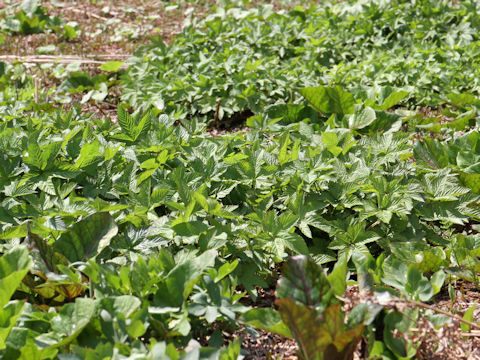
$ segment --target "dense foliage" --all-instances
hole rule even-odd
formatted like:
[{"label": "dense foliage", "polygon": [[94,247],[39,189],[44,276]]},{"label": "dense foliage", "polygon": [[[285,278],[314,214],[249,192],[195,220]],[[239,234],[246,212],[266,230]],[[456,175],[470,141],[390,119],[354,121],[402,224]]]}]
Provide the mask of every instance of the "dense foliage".
[{"label": "dense foliage", "polygon": [[480,19],[476,1],[463,1],[454,7],[450,0],[378,1],[328,2],[306,8],[296,8],[291,11],[275,12],[269,7],[246,10],[235,8],[226,10],[222,8],[198,24],[194,21],[168,47],[159,39],[139,50],[125,79],[126,89],[121,97],[132,106],[146,108],[151,104],[178,118],[194,115],[212,115],[221,100],[220,118],[248,109],[256,113],[263,111],[264,106],[280,102],[299,101],[299,96],[293,91],[294,87],[326,85],[339,85],[347,89],[355,89],[355,93],[382,91],[376,86],[402,87],[409,91],[410,105],[439,105],[446,101],[449,92],[469,92],[479,95],[479,70],[478,49]]},{"label": "dense foliage", "polygon": [[[118,107],[118,123],[82,113],[79,106],[65,112],[48,103],[35,104],[33,83],[19,67],[0,63],[0,252],[0,352],[4,358],[33,359],[200,359],[235,359],[241,355],[240,340],[228,341],[227,335],[240,326],[264,329],[296,339],[303,359],[349,359],[363,336],[369,356],[390,359],[415,357],[415,344],[393,334],[393,330],[405,333],[421,312],[417,309],[399,312],[385,305],[385,299],[404,298],[425,303],[458,278],[478,283],[480,240],[476,223],[480,218],[480,136],[478,129],[477,53],[479,17],[475,2],[427,1],[326,2],[279,13],[266,6],[254,10],[222,9],[198,23],[194,20],[168,47],[159,39],[139,50],[122,77],[124,104]],[[340,299],[348,284],[358,284],[360,289],[371,291],[376,301],[359,304],[345,321]],[[252,114],[246,122],[250,130],[214,136],[204,130],[216,117],[220,123],[237,114]],[[252,306],[260,288],[276,286],[278,310]],[[78,89],[71,83],[77,72],[64,82],[58,93],[70,87],[86,93],[87,100],[102,101],[108,92],[91,99],[93,85]],[[425,314],[438,327],[450,320],[446,315]],[[437,104],[435,111],[413,107]],[[284,263],[281,279],[276,269]],[[473,309],[464,316],[471,319]]]}]

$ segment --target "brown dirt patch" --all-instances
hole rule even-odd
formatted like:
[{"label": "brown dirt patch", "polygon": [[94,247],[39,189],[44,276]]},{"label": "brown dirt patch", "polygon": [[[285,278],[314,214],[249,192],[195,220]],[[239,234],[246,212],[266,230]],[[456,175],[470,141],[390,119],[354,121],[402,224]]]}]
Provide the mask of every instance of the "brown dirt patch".
[{"label": "brown dirt patch", "polygon": [[[102,54],[106,55],[131,54],[142,44],[148,41],[148,37],[161,35],[166,43],[181,31],[183,22],[185,18],[185,6],[176,8],[167,8],[162,1],[143,1],[119,0],[114,2],[101,0],[94,3],[88,0],[78,0],[74,2],[58,2],[59,6],[55,6],[45,0],[42,4],[46,9],[48,15],[55,15],[61,17],[66,23],[75,22],[80,26],[81,32],[80,36],[70,41],[63,40],[54,33],[43,33],[24,36],[18,35],[8,35],[0,48],[0,54],[25,55],[37,55],[36,47],[54,44],[56,48],[52,54],[72,54],[81,56],[87,54]],[[0,10],[8,11],[5,2],[0,3]],[[199,6],[198,13],[202,11]]]}]

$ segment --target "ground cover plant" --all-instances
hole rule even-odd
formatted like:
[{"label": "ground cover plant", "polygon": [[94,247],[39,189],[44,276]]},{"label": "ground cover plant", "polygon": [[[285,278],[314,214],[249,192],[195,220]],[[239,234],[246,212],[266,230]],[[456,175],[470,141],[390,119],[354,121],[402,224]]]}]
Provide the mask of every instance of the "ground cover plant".
[{"label": "ground cover plant", "polygon": [[[478,312],[474,298],[479,286],[480,148],[476,47],[478,43],[479,14],[474,1],[422,1],[325,2],[300,6],[232,3],[205,7],[204,16],[188,15],[183,31],[168,44],[160,37],[153,37],[128,60],[101,62],[93,74],[75,64],[61,68],[41,65],[35,74],[51,71],[58,81],[42,91],[23,64],[0,62],[0,355],[9,359],[230,359],[259,357],[241,338],[259,339],[266,332],[295,340],[299,359],[352,359],[465,358],[478,356]],[[15,19],[50,32],[52,19],[41,2],[23,1],[17,14],[2,21],[5,38],[13,35]],[[84,110],[92,105],[101,110],[106,103],[114,108],[114,116]],[[20,25],[14,36],[26,36],[25,27]]]}]

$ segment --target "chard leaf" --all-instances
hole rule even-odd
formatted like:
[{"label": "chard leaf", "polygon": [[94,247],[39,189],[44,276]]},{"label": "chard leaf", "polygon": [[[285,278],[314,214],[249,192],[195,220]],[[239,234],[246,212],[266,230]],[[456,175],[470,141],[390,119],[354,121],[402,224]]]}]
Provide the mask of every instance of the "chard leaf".
[{"label": "chard leaf", "polygon": [[47,271],[54,272],[57,270],[57,260],[55,252],[50,244],[44,239],[40,236],[29,231],[27,239],[31,247],[37,251]]},{"label": "chard leaf", "polygon": [[277,298],[282,299],[286,298],[291,299],[296,303],[308,306],[319,312],[323,311],[328,305],[336,301],[333,290],[322,268],[320,267],[305,255],[299,255],[291,257],[283,267],[282,276],[278,282],[276,293]]},{"label": "chard leaf", "polygon": [[329,307],[320,315],[308,307],[300,305],[289,299],[283,299],[275,301],[278,307],[284,321],[289,327],[299,346],[300,350],[299,356],[301,359],[328,360],[332,359],[339,360],[350,359],[363,332],[364,328],[361,324],[350,330],[345,330],[340,304],[336,304]]},{"label": "chard leaf", "polygon": [[279,311],[285,324],[289,327],[300,349],[299,355],[301,359],[305,359],[324,360],[324,350],[331,344],[333,340],[327,329],[320,327],[318,316],[315,311],[305,306],[300,305],[289,299],[276,300],[276,304],[279,308]]}]

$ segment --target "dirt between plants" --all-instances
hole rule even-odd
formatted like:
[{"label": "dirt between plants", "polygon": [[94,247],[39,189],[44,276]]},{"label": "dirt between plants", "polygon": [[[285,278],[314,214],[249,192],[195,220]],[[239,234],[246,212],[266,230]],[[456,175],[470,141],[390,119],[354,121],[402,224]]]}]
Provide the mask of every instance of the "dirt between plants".
[{"label": "dirt between plants", "polygon": [[[4,42],[0,47],[0,54],[25,55],[37,55],[36,47],[54,44],[57,48],[53,54],[97,55],[122,54],[131,54],[151,36],[161,35],[164,41],[168,42],[181,31],[183,22],[185,18],[185,8],[173,8],[169,11],[165,11],[165,7],[161,1],[134,1],[130,0],[102,1],[77,0],[73,2],[58,2],[54,5],[47,1],[43,1],[41,5],[45,7],[49,16],[55,15],[60,17],[66,22],[77,22],[81,30],[80,36],[70,41],[65,41],[52,33],[35,34],[26,36],[16,35],[7,36]],[[8,6],[5,1],[0,1],[0,11]],[[198,12],[202,11],[199,6]]]}]

